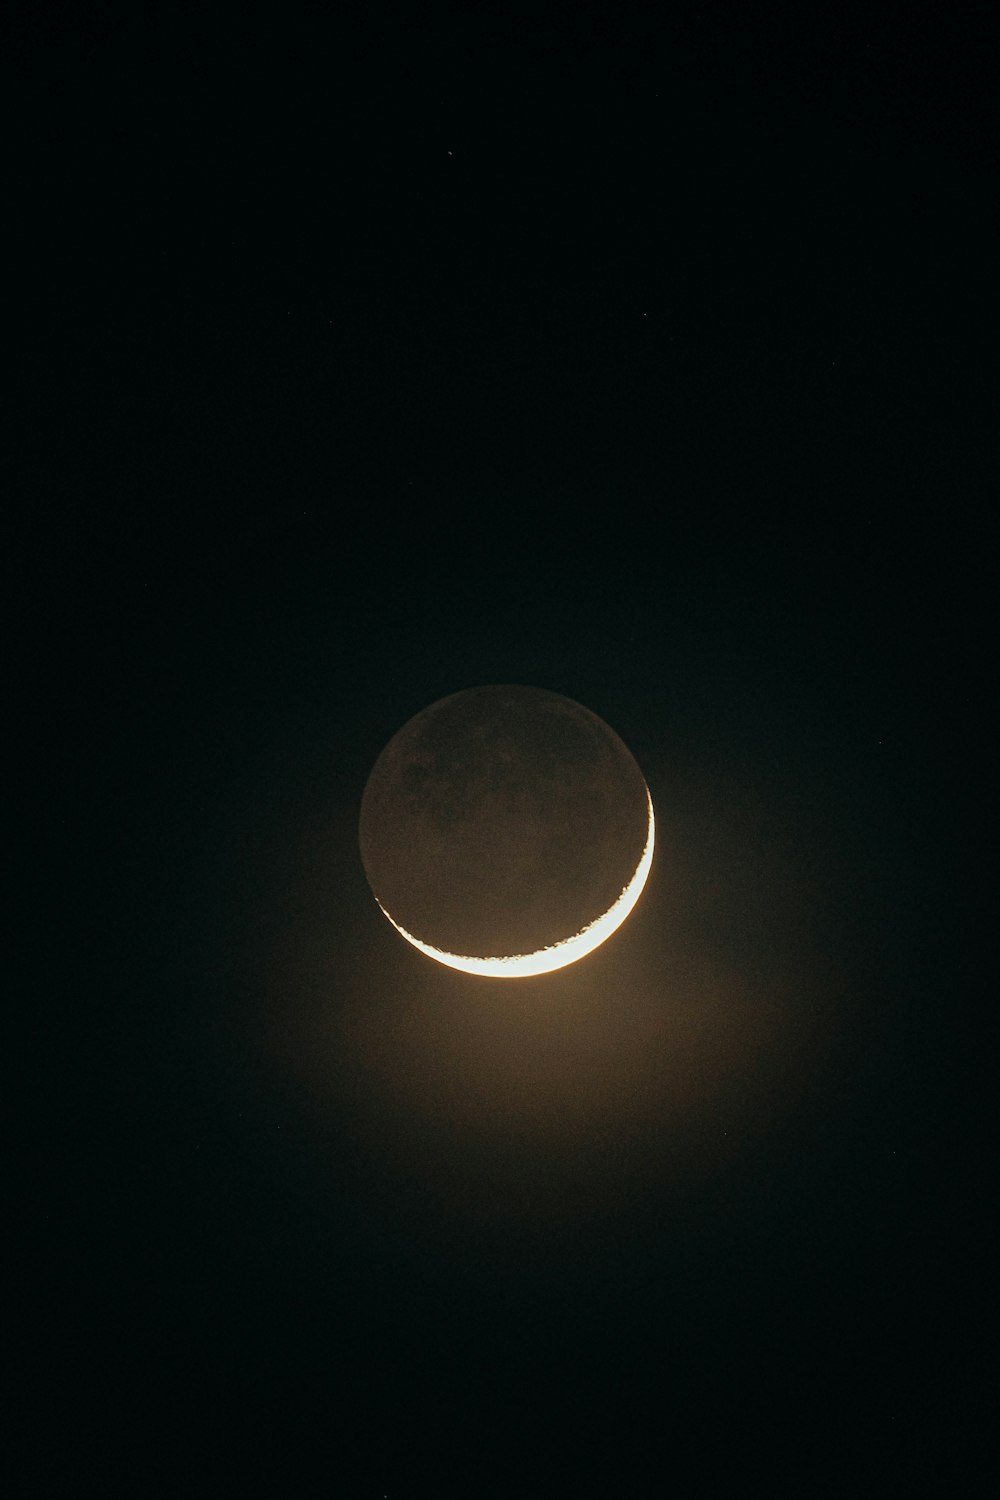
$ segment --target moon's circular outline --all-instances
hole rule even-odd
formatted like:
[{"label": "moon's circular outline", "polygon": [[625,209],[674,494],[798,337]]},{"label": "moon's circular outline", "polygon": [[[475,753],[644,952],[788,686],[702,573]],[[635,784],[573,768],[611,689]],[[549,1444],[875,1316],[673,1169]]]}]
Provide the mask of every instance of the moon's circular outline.
[{"label": "moon's circular outline", "polygon": [[577,961],[596,949],[621,926],[636,904],[648,878],[653,856],[655,825],[652,801],[647,787],[648,829],[646,844],[632,878],[609,909],[574,935],[532,953],[508,956],[474,957],[448,953],[423,942],[396,922],[376,896],[378,905],[393,927],[413,946],[429,957],[445,965],[468,973],[497,978],[529,977],[553,971]]}]

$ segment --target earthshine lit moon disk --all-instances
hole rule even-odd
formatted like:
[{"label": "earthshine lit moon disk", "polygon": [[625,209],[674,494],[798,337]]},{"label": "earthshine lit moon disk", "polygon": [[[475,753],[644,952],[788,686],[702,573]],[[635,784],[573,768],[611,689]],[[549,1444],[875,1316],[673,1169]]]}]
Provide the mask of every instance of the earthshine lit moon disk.
[{"label": "earthshine lit moon disk", "polygon": [[374,765],[362,799],[359,835],[364,870],[380,909],[399,933],[422,953],[447,966],[478,975],[511,979],[551,972],[588,955],[617,930],[635,906],[650,872],[654,843],[654,815],[649,791],[632,755],[607,724],[575,701],[538,688],[504,685],[467,690],[435,703],[411,719],[389,742]]}]

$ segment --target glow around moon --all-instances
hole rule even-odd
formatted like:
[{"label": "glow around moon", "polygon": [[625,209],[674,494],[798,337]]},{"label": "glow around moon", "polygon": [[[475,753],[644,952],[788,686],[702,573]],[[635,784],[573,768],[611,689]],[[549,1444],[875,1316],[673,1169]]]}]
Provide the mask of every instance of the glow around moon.
[{"label": "glow around moon", "polygon": [[445,952],[420,940],[399,924],[379,901],[380,909],[400,934],[416,948],[429,957],[449,967],[472,974],[498,978],[515,978],[535,976],[557,970],[581,959],[596,949],[620,927],[634,908],[646,883],[652,863],[655,838],[655,820],[651,799],[647,788],[648,832],[645,846],[634,874],[612,906],[603,914],[574,935],[532,953],[507,956],[476,957]]}]

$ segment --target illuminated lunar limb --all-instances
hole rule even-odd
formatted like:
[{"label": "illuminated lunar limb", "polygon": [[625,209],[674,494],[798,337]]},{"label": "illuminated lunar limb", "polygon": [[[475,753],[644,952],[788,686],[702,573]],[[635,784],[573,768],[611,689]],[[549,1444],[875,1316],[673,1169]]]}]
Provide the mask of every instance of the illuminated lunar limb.
[{"label": "illuminated lunar limb", "polygon": [[406,940],[427,956],[442,964],[467,973],[498,978],[515,978],[535,976],[554,971],[577,961],[595,950],[620,927],[636,905],[648,878],[652,862],[655,837],[655,821],[651,799],[647,788],[648,828],[646,843],[633,877],[623,889],[617,901],[603,914],[574,935],[533,953],[507,956],[475,957],[445,952],[422,941],[399,924],[379,901],[379,906],[389,921]]}]

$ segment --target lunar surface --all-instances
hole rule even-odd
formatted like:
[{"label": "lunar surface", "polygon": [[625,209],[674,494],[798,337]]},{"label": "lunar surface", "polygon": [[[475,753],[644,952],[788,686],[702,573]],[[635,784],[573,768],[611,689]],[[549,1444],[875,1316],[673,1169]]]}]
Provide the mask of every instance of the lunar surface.
[{"label": "lunar surface", "polygon": [[654,838],[653,808],[643,777],[631,753],[609,726],[583,706],[558,694],[525,686],[488,686],[457,693],[416,714],[389,742],[374,765],[362,798],[359,835],[363,867],[379,907],[404,938],[436,961],[470,972],[503,977],[538,974],[564,966],[592,951],[622,924],[638,899],[651,867]]}]

